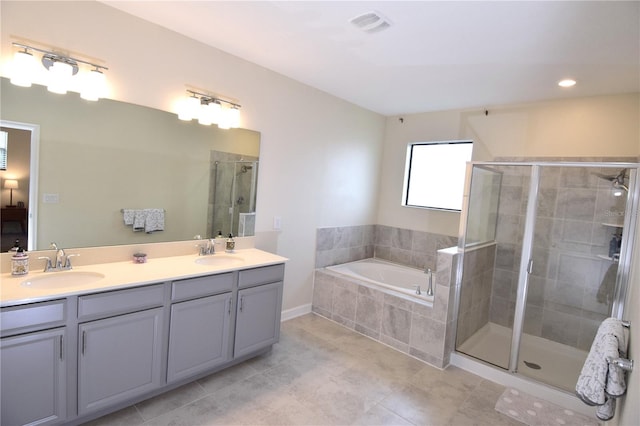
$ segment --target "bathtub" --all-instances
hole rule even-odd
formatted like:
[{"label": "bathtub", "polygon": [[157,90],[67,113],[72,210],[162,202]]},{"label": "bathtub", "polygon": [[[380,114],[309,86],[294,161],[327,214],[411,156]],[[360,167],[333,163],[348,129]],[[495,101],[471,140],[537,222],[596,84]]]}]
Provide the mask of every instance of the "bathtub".
[{"label": "bathtub", "polygon": [[[388,294],[400,295],[404,298],[420,302],[433,303],[433,296],[427,296],[428,280],[428,276],[424,271],[377,259],[371,258],[358,261],[327,267],[326,269],[342,275],[357,279]],[[434,291],[435,289],[435,270],[432,277]],[[419,286],[421,294],[416,294],[416,287]]]}]

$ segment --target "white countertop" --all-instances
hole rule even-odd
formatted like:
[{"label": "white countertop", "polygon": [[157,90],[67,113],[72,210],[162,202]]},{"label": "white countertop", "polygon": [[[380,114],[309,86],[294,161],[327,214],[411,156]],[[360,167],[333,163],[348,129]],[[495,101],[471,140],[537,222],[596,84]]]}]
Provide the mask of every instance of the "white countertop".
[{"label": "white countertop", "polygon": [[149,258],[145,264],[138,264],[128,261],[98,264],[73,267],[72,271],[84,271],[102,274],[105,277],[88,284],[76,285],[71,287],[37,288],[21,285],[25,281],[62,272],[43,272],[39,269],[35,272],[32,268],[28,275],[12,276],[10,272],[0,274],[0,306],[7,306],[35,302],[76,295],[130,287],[141,285],[182,279],[282,263],[289,259],[260,250],[251,248],[239,250],[230,255],[226,253],[216,254],[210,256],[233,256],[240,259],[232,263],[219,265],[205,265],[196,263],[196,259],[203,259],[209,256],[185,255],[171,257]]}]

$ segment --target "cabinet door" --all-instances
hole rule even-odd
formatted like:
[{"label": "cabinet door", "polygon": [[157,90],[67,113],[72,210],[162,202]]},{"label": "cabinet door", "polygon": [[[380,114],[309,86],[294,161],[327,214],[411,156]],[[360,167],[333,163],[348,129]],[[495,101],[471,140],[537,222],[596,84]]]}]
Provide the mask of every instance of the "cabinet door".
[{"label": "cabinet door", "polygon": [[1,424],[8,426],[30,424],[42,424],[57,423],[65,419],[66,393],[66,379],[65,356],[63,352],[64,328],[32,333],[15,337],[11,337],[0,340],[1,387],[0,391],[1,399]]},{"label": "cabinet door", "polygon": [[163,309],[158,308],[86,323],[79,325],[78,396],[78,412],[82,414],[137,396],[161,386],[162,316]]},{"label": "cabinet door", "polygon": [[231,293],[218,295],[172,304],[171,311],[167,380],[170,382],[187,377],[228,361],[228,346],[231,309]]},{"label": "cabinet door", "polygon": [[234,357],[239,357],[276,343],[279,338],[283,282],[277,282],[238,291],[238,299],[236,319],[236,328],[234,352]]}]

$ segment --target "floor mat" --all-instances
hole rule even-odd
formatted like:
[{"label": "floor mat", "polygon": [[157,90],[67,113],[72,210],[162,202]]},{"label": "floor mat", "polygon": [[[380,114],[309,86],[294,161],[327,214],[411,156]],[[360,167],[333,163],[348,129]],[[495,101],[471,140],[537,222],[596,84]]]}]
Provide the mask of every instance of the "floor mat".
[{"label": "floor mat", "polygon": [[530,395],[512,388],[507,388],[497,401],[495,409],[499,412],[530,426],[548,426],[552,425],[575,426],[596,426],[600,424],[596,418],[591,418]]}]

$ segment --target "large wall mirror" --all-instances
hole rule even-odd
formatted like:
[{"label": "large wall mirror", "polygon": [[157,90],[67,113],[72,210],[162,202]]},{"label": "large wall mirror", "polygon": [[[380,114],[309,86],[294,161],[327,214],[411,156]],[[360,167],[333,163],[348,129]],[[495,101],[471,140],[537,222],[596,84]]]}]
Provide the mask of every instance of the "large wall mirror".
[{"label": "large wall mirror", "polygon": [[[31,239],[30,250],[47,249],[52,241],[65,248],[191,240],[196,234],[208,239],[218,233],[251,236],[254,232],[260,133],[244,129],[221,130],[216,127],[181,121],[174,114],[149,108],[106,99],[95,102],[84,101],[76,94],[59,95],[50,93],[42,86],[15,87],[2,77],[0,107],[3,130],[8,132],[7,169],[0,172],[2,180],[2,251],[6,251],[18,238],[23,246]],[[163,230],[150,232],[126,224],[123,212],[161,211],[164,219]],[[29,165],[22,163],[30,158],[28,148],[17,144],[29,142],[28,129],[12,129],[11,122],[37,126],[39,130],[38,167],[30,173]],[[19,216],[18,207],[33,215],[25,230],[13,216]],[[4,188],[6,180],[18,180],[19,188],[12,191],[13,202],[9,202],[9,190]]]}]

